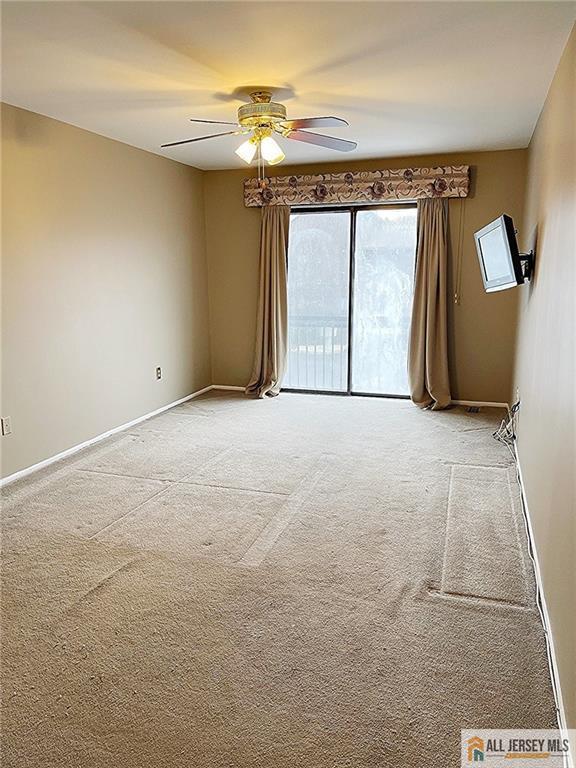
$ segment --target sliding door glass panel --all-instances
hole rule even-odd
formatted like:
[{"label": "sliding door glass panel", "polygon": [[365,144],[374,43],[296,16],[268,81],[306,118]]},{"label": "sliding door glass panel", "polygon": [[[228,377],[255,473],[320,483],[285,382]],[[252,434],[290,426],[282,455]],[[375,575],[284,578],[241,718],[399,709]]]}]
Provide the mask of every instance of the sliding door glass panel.
[{"label": "sliding door glass panel", "polygon": [[287,368],[282,387],[305,390],[348,391],[348,353],[350,245],[350,212],[338,212],[315,212],[291,215],[289,237],[288,264],[288,353]]},{"label": "sliding door glass panel", "polygon": [[359,210],[356,215],[356,230],[352,342],[352,391],[371,394],[407,395],[409,391],[407,372],[408,339],[413,291],[416,241],[416,208],[383,208],[375,210]]}]

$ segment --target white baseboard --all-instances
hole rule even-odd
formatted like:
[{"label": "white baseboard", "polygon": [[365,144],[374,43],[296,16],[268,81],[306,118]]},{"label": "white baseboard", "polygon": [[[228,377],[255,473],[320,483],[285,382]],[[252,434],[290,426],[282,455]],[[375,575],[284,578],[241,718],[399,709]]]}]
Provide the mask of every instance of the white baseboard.
[{"label": "white baseboard", "polygon": [[[504,402],[475,401],[469,400],[451,400],[452,405],[501,408],[507,410],[509,409],[509,404]],[[245,391],[245,387],[232,385],[212,385],[212,389],[217,390]]]},{"label": "white baseboard", "polygon": [[[509,409],[509,404],[504,402],[475,401],[469,400],[452,400],[451,403],[455,405],[468,406],[501,408],[507,410]],[[217,390],[245,391],[245,387],[232,385],[212,385],[212,389]]]},{"label": "white baseboard", "polygon": [[454,405],[468,406],[475,407],[491,407],[502,408],[508,410],[510,404],[502,402],[475,401],[469,400],[453,400],[450,402]]},{"label": "white baseboard", "polygon": [[[538,603],[545,632],[550,672],[553,685],[560,730],[567,735],[568,729],[566,713],[563,700],[561,684],[554,643],[552,627],[548,610],[541,572],[537,547],[532,524],[517,445],[515,441],[514,452],[518,476],[521,492],[524,515],[534,568]],[[565,759],[565,768],[575,768],[573,751]],[[575,749],[574,743],[571,750]]]},{"label": "white baseboard", "polygon": [[0,478],[0,488],[49,466],[58,461],[74,454],[81,450],[101,441],[108,437],[125,430],[161,413],[187,401],[197,397],[209,391],[214,388],[222,388],[210,385],[193,393],[159,408],[122,425],[115,427],[84,442],[69,448],[57,454],[31,466],[18,471],[4,478]]}]

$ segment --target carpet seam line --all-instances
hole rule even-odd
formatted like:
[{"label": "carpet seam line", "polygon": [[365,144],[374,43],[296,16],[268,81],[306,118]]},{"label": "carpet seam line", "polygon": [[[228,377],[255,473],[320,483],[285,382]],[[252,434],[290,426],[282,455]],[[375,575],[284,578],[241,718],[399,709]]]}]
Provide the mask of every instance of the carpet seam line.
[{"label": "carpet seam line", "polygon": [[442,562],[440,584],[440,590],[444,593],[445,573],[448,550],[448,539],[452,493],[453,489],[454,473],[454,465],[451,465],[450,472],[449,486],[448,493],[446,514],[445,533],[444,550]]},{"label": "carpet seam line", "polygon": [[87,538],[87,540],[91,540],[95,538],[105,531],[116,525],[129,516],[133,514],[143,506],[154,499],[166,492],[170,489],[171,485],[170,483],[167,486],[157,491],[157,492],[128,511],[123,515],[114,521],[105,526],[101,529]]},{"label": "carpet seam line", "polygon": [[[282,510],[269,521],[246,550],[240,559],[236,561],[238,565],[243,565],[249,567],[259,567],[293,520],[310,494],[311,490],[315,487],[320,476],[323,472],[322,468],[318,468],[319,459],[316,460],[316,470],[312,476],[304,479],[300,484],[299,488],[287,497],[286,504],[288,509],[291,505],[291,501],[296,508],[292,511],[285,509],[285,522],[263,553],[261,557],[251,562],[248,556],[251,550],[257,547],[259,538],[265,541],[266,532],[273,529],[275,521],[278,521]],[[303,485],[305,489],[303,493],[301,492]]]}]

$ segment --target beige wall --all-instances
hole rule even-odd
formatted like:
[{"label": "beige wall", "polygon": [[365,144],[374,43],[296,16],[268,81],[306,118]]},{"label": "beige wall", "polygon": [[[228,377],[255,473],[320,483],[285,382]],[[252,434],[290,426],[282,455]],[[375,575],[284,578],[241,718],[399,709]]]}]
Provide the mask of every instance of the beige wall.
[{"label": "beige wall", "polygon": [[[244,385],[250,376],[254,343],[257,290],[259,210],[244,208],[242,190],[245,171],[202,172],[29,112],[2,104],[2,217],[2,415],[12,417],[13,434],[2,439],[2,476],[6,476],[212,383]],[[468,162],[472,167],[472,194],[464,204],[464,238],[461,303],[451,308],[453,331],[451,362],[455,398],[506,401],[511,387],[509,359],[514,342],[516,292],[486,296],[482,290],[471,233],[505,209],[520,225],[521,195],[525,171],[525,151],[394,159],[390,166]],[[450,201],[453,251],[456,255],[462,201]],[[386,167],[386,160],[328,165],[336,170]],[[282,167],[281,172],[320,170],[322,166]],[[155,366],[163,366],[163,381],[155,381]],[[205,241],[208,253],[209,282],[206,275]]]},{"label": "beige wall", "polygon": [[[186,395],[210,383],[210,355],[204,238],[203,174],[195,169],[26,111],[2,105],[2,280],[2,415],[12,417],[13,435],[1,438],[3,477]],[[163,367],[163,380],[155,381],[155,367]]]},{"label": "beige wall", "polygon": [[[450,218],[452,249],[452,279],[456,271],[461,205],[464,215],[461,303],[450,308],[451,337],[451,372],[454,398],[504,402],[508,402],[512,384],[512,365],[515,336],[518,291],[510,291],[486,295],[483,290],[472,233],[505,211],[509,213],[521,230],[526,164],[526,150],[468,153],[340,163],[331,165],[282,167],[273,171],[278,174],[373,169],[414,165],[470,164],[472,168],[472,193],[466,201],[450,200]],[[251,371],[255,334],[258,270],[259,210],[244,208],[241,183],[248,173],[244,171],[215,171],[207,174],[205,183],[211,320],[213,380],[217,384],[246,385]]]},{"label": "beige wall", "polygon": [[576,494],[576,372],[575,368],[576,320],[576,33],[574,29],[558,69],[529,149],[529,169],[526,204],[524,247],[533,247],[537,231],[536,275],[528,290],[523,290],[519,316],[519,332],[515,382],[520,392],[519,453],[559,664],[565,704],[571,728],[576,728]]}]

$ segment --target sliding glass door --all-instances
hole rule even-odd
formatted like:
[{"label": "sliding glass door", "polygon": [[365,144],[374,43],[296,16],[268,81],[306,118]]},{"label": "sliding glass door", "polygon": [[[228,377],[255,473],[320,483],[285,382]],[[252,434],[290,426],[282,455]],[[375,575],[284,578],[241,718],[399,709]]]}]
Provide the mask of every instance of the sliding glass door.
[{"label": "sliding glass door", "polygon": [[294,212],[291,217],[288,260],[288,359],[283,388],[310,391],[404,396],[408,394],[407,369],[407,349],[412,297],[416,238],[416,207],[409,204],[362,209],[337,209]]},{"label": "sliding glass door", "polygon": [[352,391],[371,394],[407,395],[409,391],[407,373],[408,342],[414,279],[416,236],[416,208],[383,208],[371,210],[359,210],[356,215],[355,262],[353,302],[353,349],[351,387]]},{"label": "sliding glass door", "polygon": [[283,388],[337,392],[348,392],[349,382],[350,227],[350,216],[339,212],[311,212],[291,215],[288,260],[288,362]]}]

